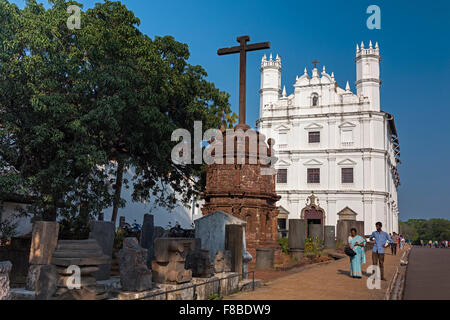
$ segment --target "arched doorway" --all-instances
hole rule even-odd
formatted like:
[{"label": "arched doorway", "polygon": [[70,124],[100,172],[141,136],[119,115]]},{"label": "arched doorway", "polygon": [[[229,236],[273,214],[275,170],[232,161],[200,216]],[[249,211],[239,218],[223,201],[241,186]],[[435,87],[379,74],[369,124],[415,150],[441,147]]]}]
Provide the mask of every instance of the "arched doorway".
[{"label": "arched doorway", "polygon": [[301,214],[301,218],[306,221],[307,230],[307,236],[310,237],[311,235],[311,225],[320,225],[322,230],[322,236],[324,228],[325,220],[325,212],[320,206],[318,202],[318,198],[313,193],[307,200],[306,207],[302,210]]}]

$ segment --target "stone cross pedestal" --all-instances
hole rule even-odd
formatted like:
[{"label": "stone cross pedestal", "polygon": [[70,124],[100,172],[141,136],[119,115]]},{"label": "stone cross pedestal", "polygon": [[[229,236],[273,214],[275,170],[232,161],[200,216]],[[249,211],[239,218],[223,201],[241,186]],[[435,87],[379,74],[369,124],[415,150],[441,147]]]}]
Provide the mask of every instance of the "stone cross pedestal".
[{"label": "stone cross pedestal", "polygon": [[29,261],[30,266],[26,282],[26,289],[34,292],[36,282],[39,277],[40,268],[51,263],[51,258],[58,241],[59,225],[57,222],[52,222],[38,221],[33,224],[32,238]]}]

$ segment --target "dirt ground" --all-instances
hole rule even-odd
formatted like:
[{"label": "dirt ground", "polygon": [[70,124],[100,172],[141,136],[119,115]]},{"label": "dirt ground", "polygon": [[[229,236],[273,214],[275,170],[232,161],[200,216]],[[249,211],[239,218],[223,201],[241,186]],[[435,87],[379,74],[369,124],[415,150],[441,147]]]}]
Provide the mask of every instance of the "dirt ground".
[{"label": "dirt ground", "polygon": [[385,258],[385,277],[387,281],[381,281],[381,289],[368,289],[367,285],[368,275],[366,272],[367,268],[372,264],[372,253],[367,251],[367,262],[363,267],[363,279],[354,279],[349,276],[349,258],[344,258],[330,263],[307,267],[300,270],[289,271],[274,277],[275,279],[264,283],[263,287],[251,292],[244,292],[225,298],[228,300],[383,300],[387,289],[400,261],[403,251],[399,251],[396,256],[391,255],[388,249]]}]

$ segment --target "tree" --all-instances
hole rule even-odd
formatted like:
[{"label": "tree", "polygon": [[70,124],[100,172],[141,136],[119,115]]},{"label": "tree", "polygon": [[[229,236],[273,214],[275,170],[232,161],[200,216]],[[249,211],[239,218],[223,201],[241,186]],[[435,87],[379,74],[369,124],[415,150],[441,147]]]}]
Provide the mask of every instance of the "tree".
[{"label": "tree", "polygon": [[[18,172],[36,198],[35,209],[47,220],[55,220],[58,214],[72,220],[81,213],[87,218],[114,203],[113,222],[116,218],[118,208],[124,204],[121,195],[122,184],[129,185],[122,173],[130,167],[134,170],[133,184],[135,200],[146,200],[154,195],[160,205],[173,206],[176,200],[175,193],[183,194],[184,202],[202,189],[197,182],[202,169],[202,165],[182,166],[172,163],[170,156],[175,142],[171,142],[171,134],[177,127],[193,131],[193,121],[202,121],[205,129],[219,127],[223,121],[230,127],[237,117],[231,112],[227,95],[205,79],[207,74],[201,67],[188,65],[189,51],[187,45],[179,43],[171,37],[157,37],[153,40],[139,31],[139,19],[120,2],[107,1],[81,13],[82,29],[69,30],[66,25],[68,4],[78,4],[72,1],[55,0],[48,11],[34,0],[27,1],[26,7],[22,10],[4,0],[0,0],[0,41],[3,45],[0,49],[0,157]],[[111,194],[111,184],[116,188]]]}]

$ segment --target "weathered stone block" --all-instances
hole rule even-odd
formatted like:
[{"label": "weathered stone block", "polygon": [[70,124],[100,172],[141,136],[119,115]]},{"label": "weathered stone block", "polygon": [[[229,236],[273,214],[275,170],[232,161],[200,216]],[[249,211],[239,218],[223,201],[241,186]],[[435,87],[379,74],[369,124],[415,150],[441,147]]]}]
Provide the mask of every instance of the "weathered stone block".
[{"label": "weathered stone block", "polygon": [[231,252],[227,250],[224,251],[222,250],[219,251],[218,250],[214,259],[214,272],[217,273],[227,272],[231,272],[232,267],[231,262]]},{"label": "weathered stone block", "polygon": [[46,265],[51,263],[51,258],[54,251],[58,242],[59,226],[58,222],[52,222],[38,221],[33,224],[32,239],[29,262],[33,265]]},{"label": "weathered stone block", "polygon": [[5,262],[0,262],[0,300],[11,300],[10,285],[10,283],[9,274],[12,268],[12,266],[11,262],[7,261]]},{"label": "weathered stone block", "polygon": [[136,238],[126,238],[123,243],[123,248],[119,251],[118,255],[120,270],[121,284],[124,291],[144,291],[152,288],[152,271],[147,268],[147,250],[140,246]]},{"label": "weathered stone block", "polygon": [[40,269],[38,281],[36,283],[35,289],[36,300],[51,300],[55,294],[57,290],[57,285],[59,277],[55,266],[51,265],[43,265]]},{"label": "weathered stone block", "polygon": [[[89,237],[91,239],[95,239],[101,248],[104,255],[109,256],[107,257],[112,258],[112,254],[115,234],[114,225],[112,222],[98,221],[92,221],[90,227],[91,231]],[[111,263],[99,265],[99,271],[94,274],[94,277],[98,280],[106,280],[110,278]]]},{"label": "weathered stone block", "polygon": [[151,265],[151,262],[153,258],[154,252],[155,229],[154,224],[154,216],[150,214],[146,214],[145,213],[141,232],[141,236],[140,243],[142,247],[148,250],[147,261],[147,265],[150,269]]},{"label": "weathered stone block", "polygon": [[326,249],[335,249],[336,247],[336,227],[334,226],[325,226],[325,235],[324,244]]},{"label": "weathered stone block", "polygon": [[185,265],[186,269],[192,270],[192,277],[207,278],[213,276],[213,270],[212,265],[209,258],[209,250],[195,250],[191,251],[187,254]]}]

